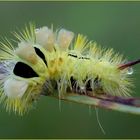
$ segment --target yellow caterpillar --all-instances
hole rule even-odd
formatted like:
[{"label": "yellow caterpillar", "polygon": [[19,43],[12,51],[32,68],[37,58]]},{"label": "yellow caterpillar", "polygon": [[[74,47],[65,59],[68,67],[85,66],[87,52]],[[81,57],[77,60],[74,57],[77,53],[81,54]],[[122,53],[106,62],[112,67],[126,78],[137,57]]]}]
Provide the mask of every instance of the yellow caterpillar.
[{"label": "yellow caterpillar", "polygon": [[[86,37],[80,34],[76,35],[72,32],[65,29],[61,29],[53,32],[53,28],[49,28],[45,26],[41,28],[35,29],[34,25],[30,23],[30,26],[25,28],[22,32],[14,33],[15,37],[18,39],[17,46],[13,46],[11,42],[7,38],[4,42],[0,42],[0,101],[6,108],[6,110],[16,112],[21,115],[25,113],[40,96],[43,95],[55,97],[59,99],[77,102],[90,105],[101,106],[107,108],[123,111],[135,113],[139,113],[138,104],[134,103],[137,99],[133,99],[133,102],[130,96],[131,90],[133,83],[129,74],[129,67],[134,64],[139,63],[139,60],[133,62],[127,63],[123,56],[117,53],[114,53],[113,49],[109,49],[101,48],[97,43],[92,41],[88,41]],[[123,108],[119,109],[120,105]]]}]

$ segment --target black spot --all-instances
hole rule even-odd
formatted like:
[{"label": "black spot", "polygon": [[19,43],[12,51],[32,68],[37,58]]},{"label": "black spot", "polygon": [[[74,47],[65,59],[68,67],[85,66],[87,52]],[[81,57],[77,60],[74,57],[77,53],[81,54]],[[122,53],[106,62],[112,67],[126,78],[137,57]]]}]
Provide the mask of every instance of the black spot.
[{"label": "black spot", "polygon": [[[96,88],[101,88],[100,81],[101,83],[101,78],[100,80],[98,76],[96,76],[94,80],[94,84],[93,82],[94,86],[94,90]],[[93,81],[89,80],[86,82],[86,90],[91,91],[93,90],[91,86],[91,82]]]},{"label": "black spot", "polygon": [[85,59],[89,60],[89,58],[85,57],[79,57],[79,59]]},{"label": "black spot", "polygon": [[77,84],[77,80],[73,78],[75,77],[71,76],[70,79],[72,90],[77,92],[80,91],[80,88]]},{"label": "black spot", "polygon": [[89,60],[91,58],[83,57],[85,56],[79,57],[76,55],[72,54],[68,54],[68,56],[69,56],[80,59],[85,59]]},{"label": "black spot", "polygon": [[67,55],[73,57],[77,58],[77,55],[71,54],[69,54]]},{"label": "black spot", "polygon": [[43,60],[46,65],[47,65],[47,60],[46,62],[45,55],[39,50],[41,49],[39,49],[35,47],[34,47],[36,54]]},{"label": "black spot", "polygon": [[99,81],[98,75],[94,80],[94,83],[98,83]]},{"label": "black spot", "polygon": [[13,71],[15,75],[25,78],[29,78],[38,77],[38,75],[31,67],[26,64],[22,62],[17,62],[15,66]]},{"label": "black spot", "polygon": [[70,80],[72,88],[76,88],[76,80],[72,77],[70,77]]},{"label": "black spot", "polygon": [[91,80],[88,80],[86,84],[86,90],[91,91],[92,91],[91,84]]}]

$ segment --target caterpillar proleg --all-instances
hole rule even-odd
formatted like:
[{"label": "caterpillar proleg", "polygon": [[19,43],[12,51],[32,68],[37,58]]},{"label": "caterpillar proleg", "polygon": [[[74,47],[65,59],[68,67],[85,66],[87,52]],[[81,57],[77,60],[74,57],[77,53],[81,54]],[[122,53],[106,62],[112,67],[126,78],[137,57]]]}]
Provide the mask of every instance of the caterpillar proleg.
[{"label": "caterpillar proleg", "polygon": [[40,96],[49,96],[57,98],[60,100],[64,100],[69,101],[110,109],[126,112],[137,114],[140,114],[140,106],[139,99],[131,97],[131,90],[133,86],[132,75],[130,75],[129,70],[131,66],[136,64],[140,62],[140,59],[132,62],[127,62],[120,53],[115,53],[113,49],[109,49],[101,48],[96,42],[92,41],[88,41],[87,37],[81,34],[77,35],[70,31],[63,28],[55,31],[53,28],[49,28],[46,26],[36,29],[33,24],[29,24],[29,27],[26,26],[24,30],[18,33],[16,32],[13,33],[17,40],[16,42],[16,46],[11,43],[8,39],[0,43],[0,101],[5,107],[7,111],[13,111],[18,114],[22,115],[28,111],[37,100]]}]

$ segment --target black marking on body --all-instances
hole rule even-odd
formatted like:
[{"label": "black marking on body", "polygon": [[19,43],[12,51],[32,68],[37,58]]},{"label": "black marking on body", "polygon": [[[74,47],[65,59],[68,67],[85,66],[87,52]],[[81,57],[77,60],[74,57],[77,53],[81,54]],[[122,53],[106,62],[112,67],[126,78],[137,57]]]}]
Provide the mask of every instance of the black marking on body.
[{"label": "black marking on body", "polygon": [[38,75],[31,67],[26,64],[22,62],[17,62],[13,70],[13,73],[17,76],[24,77],[22,78],[27,78],[40,77]]},{"label": "black marking on body", "polygon": [[[86,81],[88,80],[86,79],[82,81],[84,82],[87,81],[86,83],[85,86],[85,90],[81,90],[79,84],[78,86],[77,81],[72,75],[69,80],[70,80],[71,86],[68,86],[66,91],[69,93],[73,92],[73,93],[81,95],[86,95],[93,96],[93,94],[104,94],[104,93],[100,84],[101,79],[99,79],[98,75],[93,81],[94,86],[92,89],[91,84],[92,80],[90,80]],[[58,83],[54,80],[50,80],[49,83],[50,84],[45,84],[44,83],[44,88],[46,90],[42,90],[46,92],[42,92],[42,95],[47,95],[45,96],[49,95],[54,94],[55,90],[58,90]],[[96,87],[97,82],[100,86],[98,86]],[[48,87],[48,85],[52,86],[51,87],[51,88]],[[46,87],[45,85],[46,85],[47,85]]]},{"label": "black marking on body", "polygon": [[[101,82],[100,84],[101,80],[98,76],[94,79],[94,84],[93,82],[94,86],[93,89],[91,84],[92,80],[88,80],[85,85],[85,86],[86,91],[85,89],[86,92],[90,91],[94,91],[98,93],[99,91],[99,93],[103,93],[102,87],[101,86]],[[77,80],[72,76],[71,78],[70,76],[71,88],[72,86],[72,91],[80,93],[81,92],[80,88],[77,84]],[[87,79],[84,79],[86,80],[83,80],[84,83]]]},{"label": "black marking on body", "polygon": [[88,80],[86,84],[86,90],[91,91],[92,91],[91,84],[91,80]]},{"label": "black marking on body", "polygon": [[[77,83],[76,78],[75,80],[73,76],[71,76],[70,79],[72,90],[76,90],[76,81]],[[77,87],[78,89],[80,88],[78,87]]]},{"label": "black marking on body", "polygon": [[[86,95],[84,94],[89,95],[87,94],[91,95],[90,94],[92,95],[93,93],[97,94],[100,93],[98,94],[103,94],[103,91],[101,85],[101,79],[97,76],[96,75],[95,79],[89,79],[87,82],[88,77],[87,76],[85,80],[82,81],[87,83],[85,83],[85,87],[84,89],[86,90],[81,89],[79,85],[78,84],[77,80],[72,76],[71,76],[69,80],[70,81],[70,85],[72,86],[68,86],[66,91],[69,93],[70,92],[71,94],[71,92],[81,95]],[[53,94],[55,90],[58,90],[58,83],[57,81],[61,82],[59,81],[61,80],[50,80],[49,83],[50,84],[44,84],[45,89],[46,90],[42,90],[46,92],[42,93],[42,95],[46,95],[46,96],[50,94]],[[52,85],[51,86],[51,88],[49,88],[48,85]],[[48,93],[48,89],[52,89],[49,91]],[[92,85],[92,81],[93,83],[93,88]],[[47,85],[46,87],[45,85],[46,85]]]},{"label": "black marking on body", "polygon": [[83,57],[78,57],[77,55],[71,54],[69,52],[68,56],[69,56],[80,59],[85,59],[89,60],[90,58],[82,56]]},{"label": "black marking on body", "polygon": [[[95,89],[99,90],[97,89],[101,88],[100,81],[101,83],[101,78],[100,80],[98,76],[96,76],[96,78],[94,80],[94,89],[97,90]],[[91,84],[92,80],[88,80],[86,83],[86,90],[91,91],[93,90],[91,86]]]},{"label": "black marking on body", "polygon": [[67,55],[73,57],[77,58],[78,56],[73,54],[69,54]]},{"label": "black marking on body", "polygon": [[91,58],[83,57],[84,56],[77,58],[79,59],[85,59],[89,60]]},{"label": "black marking on body", "polygon": [[39,48],[34,47],[36,54],[43,60],[47,67],[47,62],[45,58],[45,55],[41,52]]}]

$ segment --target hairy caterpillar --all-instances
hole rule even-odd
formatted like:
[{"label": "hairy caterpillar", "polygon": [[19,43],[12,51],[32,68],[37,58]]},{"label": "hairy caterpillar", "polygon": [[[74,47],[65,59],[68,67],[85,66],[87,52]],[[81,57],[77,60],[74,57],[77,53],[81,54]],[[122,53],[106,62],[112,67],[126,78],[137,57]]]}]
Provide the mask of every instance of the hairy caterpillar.
[{"label": "hairy caterpillar", "polygon": [[31,107],[34,102],[42,95],[55,97],[61,100],[65,100],[70,101],[81,103],[93,106],[97,106],[120,111],[132,113],[140,114],[139,99],[130,97],[131,89],[133,83],[131,77],[128,73],[130,66],[134,65],[140,62],[140,60],[132,62],[126,62],[122,55],[114,53],[113,49],[109,49],[101,48],[97,43],[92,41],[88,41],[86,37],[80,34],[74,36],[74,33],[65,29],[53,31],[53,28],[49,28],[45,26],[36,30],[34,25],[30,23],[29,27],[26,26],[24,30],[18,33],[14,32],[15,36],[18,40],[15,47],[7,38],[4,42],[0,42],[0,102],[5,106],[7,111],[13,111],[21,115],[28,111]]}]

